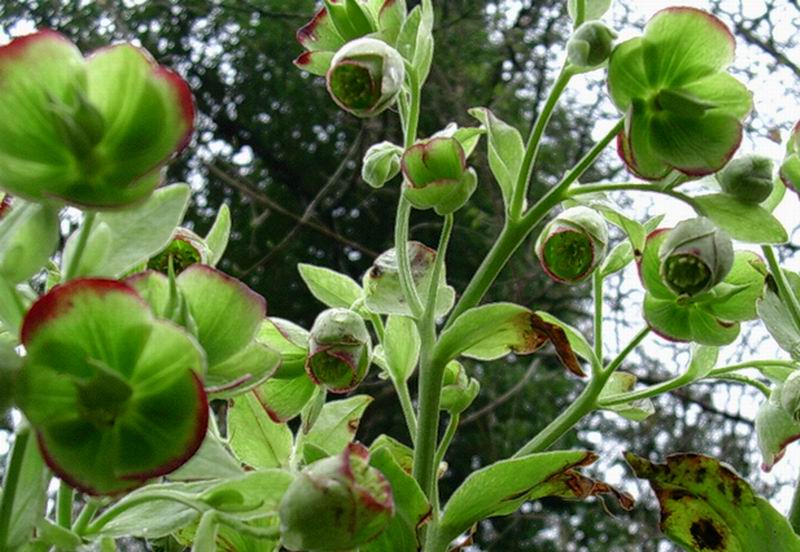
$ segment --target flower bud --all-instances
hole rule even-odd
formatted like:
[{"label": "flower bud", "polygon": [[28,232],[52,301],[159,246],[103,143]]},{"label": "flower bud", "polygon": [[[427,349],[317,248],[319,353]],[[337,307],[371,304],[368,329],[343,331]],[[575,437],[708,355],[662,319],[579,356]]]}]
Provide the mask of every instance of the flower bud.
[{"label": "flower bud", "polygon": [[327,87],[334,101],[343,109],[358,117],[372,117],[387,109],[396,99],[400,92],[405,76],[405,70],[403,58],[396,50],[384,42],[374,38],[359,38],[344,45],[334,56],[327,74]]},{"label": "flower bud", "polygon": [[717,173],[717,179],[724,192],[748,203],[760,203],[768,198],[773,189],[773,159],[758,155],[745,155],[731,161],[721,172]]},{"label": "flower bud", "polygon": [[536,244],[536,253],[545,272],[553,279],[562,283],[577,283],[588,277],[602,261],[606,254],[608,239],[607,223],[599,213],[586,207],[578,206],[566,210],[545,227]]},{"label": "flower bud", "polygon": [[567,58],[570,64],[579,69],[590,70],[598,67],[607,61],[613,48],[614,39],[618,36],[609,27],[598,21],[589,21],[582,24],[573,34],[567,44]]},{"label": "flower bud", "polygon": [[465,152],[457,139],[453,137],[440,137],[420,142],[407,149],[403,155],[401,166],[407,185],[405,193],[411,204],[418,209],[433,209],[440,215],[449,214],[462,207],[471,196],[477,186],[477,176],[473,169],[467,169]]},{"label": "flower bud", "polygon": [[707,218],[700,217],[681,222],[669,232],[659,251],[661,265],[660,274],[665,284],[676,294],[692,296],[711,289],[723,280],[733,267],[734,253],[731,237],[724,231],[718,228]]},{"label": "flower bud", "polygon": [[346,393],[355,388],[365,377],[369,368],[371,340],[364,319],[354,312],[346,309],[337,308],[323,311],[315,321],[309,335],[309,354],[305,366],[307,374],[316,384],[324,386],[330,391],[336,393]]},{"label": "flower bud", "polygon": [[391,486],[381,472],[369,465],[369,452],[363,445],[352,443],[340,455],[319,460],[302,471],[288,488],[281,501],[279,508],[281,539],[284,547],[292,551],[334,551],[351,550],[376,538],[386,527],[394,512],[394,504]]},{"label": "flower bud", "polygon": [[446,365],[440,404],[441,410],[447,411],[452,415],[459,414],[468,408],[477,396],[480,390],[480,383],[474,378],[470,378],[461,364],[456,361],[452,361]]},{"label": "flower bud", "polygon": [[171,241],[166,248],[148,261],[146,269],[155,270],[166,275],[169,271],[169,264],[171,258],[174,272],[176,276],[193,264],[208,264],[209,250],[204,240],[191,230],[179,227],[175,232]]},{"label": "flower bud", "polygon": [[400,162],[403,152],[402,148],[388,141],[384,141],[370,147],[365,154],[362,169],[362,179],[375,189],[381,188],[387,182],[396,176],[400,171]]}]

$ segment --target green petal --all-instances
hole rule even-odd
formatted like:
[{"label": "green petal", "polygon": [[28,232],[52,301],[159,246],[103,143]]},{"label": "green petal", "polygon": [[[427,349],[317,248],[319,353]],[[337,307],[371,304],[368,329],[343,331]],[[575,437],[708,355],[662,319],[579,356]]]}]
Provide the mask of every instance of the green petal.
[{"label": "green petal", "polygon": [[713,315],[697,307],[692,307],[689,313],[689,324],[692,335],[691,341],[702,345],[715,346],[722,346],[730,344],[738,337],[740,329],[740,325],[736,323],[725,322],[720,320]]},{"label": "green petal", "polygon": [[192,316],[197,324],[198,340],[206,352],[210,369],[247,347],[253,339],[266,315],[266,301],[244,284],[208,266],[196,264],[186,269],[177,279],[178,286],[186,301]]},{"label": "green petal", "polygon": [[299,43],[308,51],[337,51],[345,42],[335,27],[327,9],[323,6],[307,24],[298,30],[296,36]]},{"label": "green petal", "polygon": [[647,60],[646,67],[649,82],[652,88],[680,87],[716,73],[726,68],[733,60],[735,48],[735,39],[728,29],[718,18],[704,11],[686,7],[676,7],[660,11],[647,23],[643,38],[643,57]]},{"label": "green petal", "polygon": [[661,262],[659,258],[659,252],[661,245],[666,238],[669,229],[657,229],[648,236],[642,256],[639,262],[639,275],[645,288],[654,298],[661,299],[674,300],[676,296],[663,282],[660,272],[660,268]]},{"label": "green petal", "polygon": [[97,148],[97,156],[104,161],[104,167],[94,179],[96,184],[111,186],[124,186],[166,161],[188,142],[193,127],[194,111],[192,96],[187,84],[178,76],[165,68],[158,66],[146,52],[126,43],[100,50],[88,58],[86,65],[89,99],[105,119],[105,133]]},{"label": "green petal", "polygon": [[663,111],[652,117],[649,138],[654,152],[661,160],[688,175],[699,176],[713,173],[722,168],[730,159],[738,148],[742,138],[742,125],[736,117],[720,112],[708,112],[700,118],[681,117],[673,113]]},{"label": "green petal", "polygon": [[648,112],[643,104],[635,102],[629,111],[626,123],[628,127],[626,131],[628,140],[624,158],[633,172],[646,179],[655,180],[665,177],[671,169],[660,156],[654,145],[655,134],[654,127],[654,115]]},{"label": "green petal", "polygon": [[749,114],[753,106],[752,94],[745,85],[729,74],[721,72],[683,86],[681,90],[695,96],[701,100],[716,105],[708,113],[722,112],[742,120]]},{"label": "green petal", "polygon": [[54,100],[68,105],[74,102],[76,88],[83,80],[83,59],[76,47],[63,36],[53,31],[43,31],[16,39],[0,49],[0,152],[0,187],[14,194],[31,199],[43,199],[47,191],[59,189],[78,175],[76,161],[60,137],[49,105],[48,96]]},{"label": "green petal", "polygon": [[[731,287],[735,292],[709,304],[708,310],[717,317],[724,320],[737,321],[753,320],[757,318],[756,303],[763,294],[765,279],[764,273],[756,267],[764,263],[757,254],[747,251],[740,251],[736,253],[732,270],[724,280],[723,284]],[[717,289],[713,290],[718,293]]]},{"label": "green petal", "polygon": [[645,319],[655,333],[668,340],[687,342],[692,340],[693,334],[689,325],[689,308],[678,305],[674,299],[659,299],[647,292],[644,302],[644,315]]},{"label": "green petal", "polygon": [[296,58],[293,63],[298,68],[318,76],[325,76],[331,64],[334,54],[332,51],[315,51],[311,52],[305,52]]},{"label": "green petal", "polygon": [[631,100],[635,98],[644,99],[649,95],[650,91],[647,81],[643,54],[642,39],[638,37],[619,44],[612,52],[609,60],[608,77],[609,92],[614,103],[621,111],[627,111],[631,104]]},{"label": "green petal", "polygon": [[206,376],[206,386],[209,393],[213,394],[213,398],[225,398],[237,395],[261,383],[275,372],[281,362],[281,355],[265,345],[254,340],[247,347],[223,362],[210,367]]}]

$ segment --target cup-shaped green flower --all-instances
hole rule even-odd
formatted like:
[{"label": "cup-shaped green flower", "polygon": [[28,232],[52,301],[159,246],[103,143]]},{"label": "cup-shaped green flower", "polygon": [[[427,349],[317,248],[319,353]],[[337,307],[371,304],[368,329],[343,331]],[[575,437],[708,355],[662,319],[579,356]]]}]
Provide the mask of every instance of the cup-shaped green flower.
[{"label": "cup-shaped green flower", "polygon": [[724,169],[715,175],[723,191],[743,201],[750,203],[760,203],[767,199],[772,192],[774,185],[773,175],[774,169],[773,160],[764,156],[753,154],[749,154],[734,159],[726,165]]},{"label": "cup-shaped green flower", "polygon": [[201,379],[206,357],[194,338],[173,323],[156,319],[148,306],[132,287],[118,281],[95,279],[79,279],[54,288],[35,303],[26,315],[21,332],[21,340],[26,349],[23,367],[16,380],[16,401],[36,431],[43,457],[56,474],[75,488],[91,494],[117,494],[140,485],[149,479],[166,474],[178,468],[196,452],[205,436],[208,420],[208,403]]},{"label": "cup-shaped green flower", "polygon": [[363,318],[351,310],[339,308],[324,310],[316,319],[309,334],[309,351],[305,366],[307,374],[317,384],[334,393],[346,393],[358,386],[365,377],[369,367],[371,350],[371,339]]},{"label": "cup-shaped green flower", "polygon": [[594,20],[583,23],[573,34],[567,44],[567,58],[570,64],[577,69],[587,71],[601,66],[607,61],[611,53],[617,34],[602,22]]},{"label": "cup-shaped green flower", "polygon": [[623,42],[614,49],[609,60],[608,84],[611,97],[616,106],[626,114],[626,126],[618,141],[620,154],[632,172],[644,178],[654,180],[662,178],[674,169],[691,176],[711,174],[722,168],[738,149],[742,135],[742,122],[752,107],[751,94],[742,84],[725,71],[734,58],[735,39],[725,25],[711,14],[693,8],[679,7],[661,10],[648,23],[642,36]]},{"label": "cup-shaped green flower", "polygon": [[535,249],[543,269],[550,278],[561,283],[577,283],[586,279],[599,265],[606,255],[608,240],[608,227],[602,216],[594,210],[583,206],[577,206],[566,210],[545,226],[537,241]]},{"label": "cup-shaped green flower", "polygon": [[718,228],[707,218],[700,217],[683,221],[668,233],[659,250],[659,256],[661,263],[661,276],[665,285],[677,295],[693,296],[709,290],[721,282],[731,270],[734,260],[734,251],[731,238],[725,231]]},{"label": "cup-shaped green flower", "polygon": [[203,238],[187,228],[180,227],[174,232],[172,240],[167,247],[147,262],[147,269],[156,271],[164,274],[168,274],[171,260],[174,273],[179,274],[193,264],[207,264],[209,257],[209,249]]},{"label": "cup-shaped green flower", "polygon": [[14,40],[0,50],[0,187],[10,193],[35,201],[56,198],[74,205],[98,208],[110,208],[124,206],[144,199],[161,183],[166,163],[188,143],[193,128],[194,110],[192,95],[186,83],[175,73],[158,65],[147,52],[130,44],[118,44],[97,51],[85,58],[68,39],[53,31],[41,31]]},{"label": "cup-shaped green flower", "polygon": [[418,209],[433,209],[440,215],[450,214],[463,206],[475,191],[477,183],[477,176],[474,170],[467,167],[465,153],[460,141],[453,137],[437,137],[429,140],[419,142],[406,150],[403,155],[401,165],[406,184],[405,194],[410,203]]},{"label": "cup-shaped green flower", "polygon": [[293,551],[338,551],[354,549],[371,541],[383,531],[394,514],[394,504],[391,486],[380,471],[369,465],[369,452],[362,444],[350,443],[340,455],[319,460],[303,470],[289,487],[283,497],[279,507],[281,538],[284,547]]},{"label": "cup-shaped green flower", "polygon": [[330,95],[341,108],[358,117],[372,117],[382,112],[395,102],[400,92],[405,76],[405,68],[403,59],[399,52],[384,42],[374,38],[360,38],[347,43],[336,53],[331,62],[331,66],[327,73],[327,85]]}]

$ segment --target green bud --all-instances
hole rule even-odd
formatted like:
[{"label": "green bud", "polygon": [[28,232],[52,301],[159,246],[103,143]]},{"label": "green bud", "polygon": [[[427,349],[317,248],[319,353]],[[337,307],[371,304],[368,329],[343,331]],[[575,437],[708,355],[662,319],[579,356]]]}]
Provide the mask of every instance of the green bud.
[{"label": "green bud", "polygon": [[734,159],[720,172],[715,175],[724,192],[748,203],[760,203],[770,196],[773,189],[773,172],[774,164],[772,159],[763,156],[750,154]]},{"label": "green bud", "polygon": [[309,353],[305,366],[307,374],[316,383],[335,393],[346,393],[358,386],[367,374],[370,358],[371,339],[363,318],[356,313],[347,309],[336,308],[324,311],[316,319],[309,334]]},{"label": "green bud", "polygon": [[800,422],[800,372],[791,372],[789,377],[772,392],[777,393],[782,407],[790,414],[795,421]]},{"label": "green bud", "polygon": [[556,281],[563,283],[576,283],[585,279],[599,266],[606,254],[608,242],[608,230],[606,222],[599,213],[586,207],[578,206],[566,210],[544,228],[536,243],[536,253],[546,274]]},{"label": "green bud", "polygon": [[598,21],[588,21],[577,28],[567,43],[567,58],[570,64],[578,69],[589,70],[599,67],[607,61],[611,53],[617,34],[604,24]]},{"label": "green bud", "polygon": [[417,143],[406,150],[403,156],[401,166],[407,184],[405,194],[412,205],[419,209],[433,209],[440,215],[450,214],[463,206],[475,190],[477,183],[477,176],[473,169],[467,169],[465,152],[459,141],[453,137],[439,137]]},{"label": "green bud", "polygon": [[304,551],[311,550],[319,552],[351,550],[370,542],[383,531],[394,514],[394,504],[391,486],[381,472],[369,465],[369,452],[362,444],[350,443],[340,455],[319,460],[302,471],[284,494],[279,507],[281,538],[284,547],[292,551]]},{"label": "green bud", "polygon": [[670,231],[660,249],[659,256],[661,263],[660,273],[665,284],[676,294],[692,296],[711,289],[725,278],[733,266],[734,252],[731,238],[725,231],[718,228],[707,218],[700,217],[683,221]]},{"label": "green bud", "polygon": [[384,186],[384,184],[395,177],[400,171],[400,161],[403,154],[402,148],[388,141],[384,141],[370,147],[365,154],[362,169],[362,179],[374,188],[378,189]]},{"label": "green bud", "polygon": [[384,42],[371,38],[359,38],[344,45],[334,56],[327,74],[327,84],[329,92],[336,103],[343,109],[358,117],[373,117],[391,106],[399,95],[405,76],[405,70],[403,58],[396,50]]},{"label": "green bud", "polygon": [[480,383],[474,378],[470,378],[461,364],[456,361],[452,361],[446,365],[442,391],[440,409],[448,412],[452,415],[459,414],[468,408],[480,392]]},{"label": "green bud", "polygon": [[782,182],[790,189],[797,193],[800,192],[800,155],[796,154],[791,154],[785,159],[781,165],[779,173]]}]

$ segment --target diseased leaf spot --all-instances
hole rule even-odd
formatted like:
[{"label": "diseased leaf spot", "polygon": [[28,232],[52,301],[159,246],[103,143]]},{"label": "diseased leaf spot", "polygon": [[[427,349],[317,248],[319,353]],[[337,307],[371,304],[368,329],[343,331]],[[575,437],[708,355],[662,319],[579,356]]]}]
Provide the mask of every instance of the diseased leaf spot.
[{"label": "diseased leaf spot", "polygon": [[711,520],[707,519],[700,519],[692,523],[690,531],[695,543],[699,550],[709,550],[713,551],[724,550],[725,546],[725,540],[724,536],[717,528]]}]

